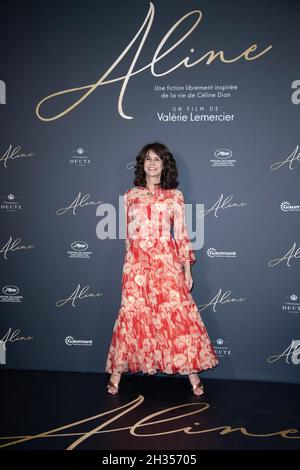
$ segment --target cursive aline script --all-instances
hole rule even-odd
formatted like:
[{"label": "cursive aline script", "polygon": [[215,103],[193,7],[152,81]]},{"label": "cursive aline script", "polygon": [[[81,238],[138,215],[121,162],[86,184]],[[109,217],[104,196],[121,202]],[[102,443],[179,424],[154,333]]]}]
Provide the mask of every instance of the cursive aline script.
[{"label": "cursive aline script", "polygon": [[275,259],[270,260],[268,264],[271,267],[275,266],[286,261],[286,265],[289,267],[291,267],[291,262],[292,258],[295,258],[296,259],[300,257],[300,248],[299,246],[296,250],[296,242],[294,242],[293,246],[285,253],[283,257]]},{"label": "cursive aline script", "polygon": [[75,199],[69,204],[71,205],[61,208],[57,209],[56,214],[58,215],[62,215],[68,212],[68,211],[72,211],[73,215],[77,215],[75,210],[79,207],[82,207],[90,205],[98,205],[102,203],[102,201],[98,201],[96,202],[92,201],[88,201],[88,200],[91,195],[88,193],[82,196],[81,197],[81,192],[79,192]]},{"label": "cursive aline script", "polygon": [[[163,436],[182,433],[186,436],[203,435],[211,433],[215,433],[224,436],[234,433],[240,433],[245,437],[268,438],[275,436],[279,436],[286,439],[300,439],[299,430],[295,428],[285,429],[277,431],[264,433],[258,433],[250,432],[244,427],[234,427],[225,424],[209,428],[196,429],[201,424],[198,420],[178,427],[174,426],[173,422],[187,420],[194,416],[196,417],[209,409],[210,405],[204,402],[196,403],[188,403],[174,406],[155,412],[140,419],[132,425],[123,427],[112,427],[111,424],[141,405],[144,401],[144,396],[140,395],[132,401],[117,408],[100,413],[91,417],[87,418],[40,433],[26,436],[16,437],[1,437],[1,441],[5,439],[10,441],[0,445],[0,448],[11,446],[27,442],[36,439],[53,438],[55,436],[70,441],[70,437],[75,436],[75,441],[68,445],[67,450],[73,450],[83,442],[102,433],[112,433],[129,431],[130,435],[140,438],[144,437]],[[86,432],[81,431],[83,425],[90,422],[98,420],[106,415],[109,418]],[[151,432],[151,428],[159,425],[158,429]],[[77,425],[79,428],[79,432],[73,430]],[[66,432],[67,429],[72,429],[73,432]],[[207,421],[204,417],[203,424]],[[164,413],[168,416],[164,418]]]},{"label": "cursive aline script", "polygon": [[103,295],[103,293],[97,293],[95,294],[91,293],[87,293],[90,287],[89,286],[85,286],[82,288],[80,287],[80,283],[76,288],[69,297],[57,301],[55,305],[58,307],[61,307],[70,302],[73,307],[76,307],[75,302],[78,299],[83,300],[81,299],[93,297],[98,297]]},{"label": "cursive aline script", "polygon": [[296,146],[292,153],[284,160],[276,162],[271,165],[271,170],[276,170],[284,166],[285,165],[287,165],[290,170],[293,170],[292,165],[296,160],[299,161],[300,161],[299,145],[296,145]]},{"label": "cursive aline script", "polygon": [[4,167],[8,167],[7,162],[8,164],[8,160],[13,160],[17,158],[26,158],[34,156],[34,154],[32,153],[20,153],[21,146],[18,146],[13,149],[11,143],[8,148],[4,154],[0,157],[0,162],[3,162]]},{"label": "cursive aline script", "polygon": [[26,337],[22,336],[18,336],[21,330],[19,329],[12,331],[11,327],[10,326],[8,330],[1,339],[5,344],[8,342],[25,341],[32,340],[33,338],[33,336],[28,336]]},{"label": "cursive aline script", "polygon": [[199,211],[197,215],[197,217],[203,217],[209,213],[213,213],[215,217],[218,217],[218,211],[222,209],[226,209],[236,207],[243,207],[247,205],[247,203],[243,202],[239,204],[237,203],[231,203],[232,199],[233,199],[233,195],[227,196],[224,200],[224,197],[223,192],[220,197],[216,203],[214,203],[212,207],[208,209]]},{"label": "cursive aline script", "polygon": [[3,254],[3,258],[7,260],[8,258],[7,259],[8,252],[12,251],[11,252],[19,250],[25,250],[34,248],[34,245],[30,245],[24,246],[26,245],[20,245],[21,238],[18,238],[13,241],[12,236],[10,236],[10,237],[3,247],[1,248],[0,249],[0,254]]},{"label": "cursive aline script", "polygon": [[277,361],[282,358],[285,358],[287,364],[290,364],[290,358],[293,365],[299,365],[300,363],[300,340],[292,340],[291,344],[281,354],[273,355],[267,358],[267,362],[272,363]]},{"label": "cursive aline script", "polygon": [[[210,50],[194,60],[188,55],[173,65],[168,69],[159,73],[154,68],[156,63],[161,62],[163,58],[176,49],[196,29],[202,18],[202,12],[199,10],[194,10],[181,17],[169,30],[162,39],[154,53],[151,62],[138,70],[134,70],[137,61],[140,55],[151,28],[153,22],[155,11],[154,5],[151,1],[149,10],[143,23],[131,41],[115,61],[94,84],[77,87],[60,91],[47,96],[37,103],[36,110],[36,114],[40,120],[47,121],[52,121],[62,117],[74,109],[81,103],[100,86],[120,81],[122,82],[121,88],[118,101],[118,111],[121,117],[128,119],[134,118],[125,114],[123,108],[123,98],[130,78],[150,68],[152,75],[156,77],[167,75],[181,67],[191,68],[206,60],[206,64],[209,65],[218,57],[220,61],[227,64],[235,62],[243,58],[246,61],[253,61],[258,59],[271,50],[272,45],[270,45],[255,54],[254,53],[257,49],[257,44],[252,44],[245,50],[235,57],[230,58],[226,58],[223,50],[218,51]],[[49,117],[42,116],[40,109],[42,105],[56,97],[68,94],[76,93],[83,90],[86,90],[82,96],[61,112]],[[137,41],[139,41],[136,52],[125,76],[118,77],[110,80],[106,80],[120,62],[126,59],[127,54]],[[172,42],[172,35],[178,36],[177,28],[191,16],[196,16],[195,21],[189,29],[163,53],[159,53],[167,41]],[[195,49],[191,48],[189,53],[194,54]]]},{"label": "cursive aline script", "polygon": [[213,311],[216,312],[216,308],[217,304],[235,303],[240,302],[245,302],[247,298],[238,298],[240,299],[233,298],[229,298],[231,292],[230,290],[223,293],[222,294],[222,289],[219,289],[218,293],[216,295],[209,303],[200,305],[199,307],[202,311],[208,307],[213,305]]}]

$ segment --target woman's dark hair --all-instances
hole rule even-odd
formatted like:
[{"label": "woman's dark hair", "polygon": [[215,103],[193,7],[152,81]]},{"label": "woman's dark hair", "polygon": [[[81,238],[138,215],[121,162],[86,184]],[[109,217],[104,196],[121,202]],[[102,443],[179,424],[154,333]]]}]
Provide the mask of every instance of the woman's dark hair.
[{"label": "woman's dark hair", "polygon": [[155,143],[148,144],[143,147],[139,153],[136,158],[134,186],[146,186],[146,174],[144,170],[144,161],[150,149],[157,154],[161,158],[163,165],[160,182],[160,186],[165,189],[173,189],[177,187],[179,183],[177,180],[178,173],[177,170],[176,162],[173,155],[169,150],[164,144],[157,142],[153,142]]}]

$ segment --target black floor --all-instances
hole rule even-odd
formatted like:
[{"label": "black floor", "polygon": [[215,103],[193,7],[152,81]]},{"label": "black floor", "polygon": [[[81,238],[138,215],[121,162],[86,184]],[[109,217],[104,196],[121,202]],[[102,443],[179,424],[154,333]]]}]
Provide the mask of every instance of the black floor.
[{"label": "black floor", "polygon": [[122,376],[119,394],[115,397],[106,393],[107,374],[74,373],[6,370],[0,372],[1,382],[1,417],[0,450],[112,450],[177,450],[259,450],[300,450],[300,385],[263,382],[232,381],[203,379],[206,394],[198,398],[192,395],[187,377],[148,375],[127,373]]}]

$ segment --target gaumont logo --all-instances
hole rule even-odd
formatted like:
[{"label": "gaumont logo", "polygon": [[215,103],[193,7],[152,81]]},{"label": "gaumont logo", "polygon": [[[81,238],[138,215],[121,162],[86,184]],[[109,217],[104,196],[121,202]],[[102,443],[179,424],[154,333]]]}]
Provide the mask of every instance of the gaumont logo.
[{"label": "gaumont logo", "polygon": [[237,256],[236,251],[219,251],[214,248],[210,248],[208,249],[207,250],[207,254],[208,256],[213,258],[218,257],[224,257],[229,258],[235,257]]},{"label": "gaumont logo", "polygon": [[19,294],[19,289],[17,286],[13,285],[7,285],[2,288],[2,293],[5,295],[1,295],[0,298],[0,302],[7,303],[11,302],[18,303],[22,301],[23,297],[21,295],[17,295]]},{"label": "gaumont logo", "polygon": [[[272,44],[261,50],[257,51],[258,45],[253,43],[243,51],[239,51],[235,58],[231,53],[226,54],[223,50],[216,51],[210,50],[202,55],[196,52],[195,48],[190,46],[192,40],[189,38],[189,49],[188,54],[183,58],[178,55],[177,59],[175,49],[180,45],[180,51],[184,51],[184,47],[180,44],[186,40],[197,27],[202,18],[202,12],[199,10],[193,10],[183,16],[168,30],[159,43],[149,64],[146,65],[139,69],[135,70],[135,65],[138,60],[151,29],[155,13],[154,5],[151,1],[149,10],[140,28],[134,35],[132,39],[119,56],[100,77],[95,83],[69,89],[58,91],[51,94],[39,101],[36,107],[36,114],[38,118],[44,121],[52,121],[61,118],[73,110],[100,86],[121,82],[122,83],[118,102],[118,111],[121,117],[125,119],[133,119],[133,117],[126,115],[123,109],[123,100],[130,78],[150,69],[152,76],[159,77],[167,75],[183,66],[189,69],[196,66],[204,61],[207,66],[217,59],[221,62],[227,65],[242,60],[251,63],[260,58],[271,50]],[[52,107],[52,100],[58,97],[65,99],[64,95],[76,94],[76,99],[79,91],[83,93],[81,97],[75,101],[62,111],[52,116],[46,116],[41,113],[41,106],[47,103]],[[126,74],[118,77],[109,79],[111,74],[116,74],[115,69],[122,61],[127,61],[132,48],[136,51]],[[186,20],[190,25],[190,17],[195,17],[195,21],[189,29],[176,40],[179,34],[176,28],[182,28],[183,24]],[[163,59],[170,53],[172,57],[167,60],[172,66],[163,72],[164,64]],[[159,62],[160,73],[156,72],[155,65]],[[165,46],[165,52],[161,51]]]},{"label": "gaumont logo", "polygon": [[289,156],[284,160],[279,161],[272,164],[270,168],[271,168],[272,171],[274,171],[286,166],[291,170],[293,170],[293,163],[300,160],[299,147],[298,143],[295,148]]},{"label": "gaumont logo", "polygon": [[93,341],[91,340],[87,340],[75,339],[71,336],[67,336],[65,339],[65,344],[69,346],[93,346]]},{"label": "gaumont logo", "polygon": [[204,216],[209,214],[213,214],[216,218],[219,217],[218,213],[222,211],[227,209],[234,208],[244,207],[248,204],[246,202],[236,203],[237,202],[232,202],[234,196],[232,195],[228,196],[224,198],[223,192],[218,200],[208,209],[199,211],[197,214],[197,217],[204,217]]},{"label": "gaumont logo", "polygon": [[224,305],[222,304],[230,303],[234,303],[245,302],[247,298],[239,298],[239,299],[232,297],[233,298],[230,297],[231,293],[230,289],[222,293],[222,289],[219,289],[218,293],[216,295],[209,303],[200,305],[199,307],[202,311],[211,306],[213,307],[213,311],[216,312],[216,306],[219,304]]},{"label": "gaumont logo", "polygon": [[3,255],[3,259],[8,259],[8,253],[16,251],[22,251],[32,249],[34,248],[34,245],[25,245],[21,244],[21,238],[18,238],[14,240],[12,236],[10,236],[8,240],[2,247],[2,249],[0,246],[0,258],[2,254]]},{"label": "gaumont logo", "polygon": [[0,158],[0,162],[3,162],[3,165],[6,169],[8,166],[8,161],[11,160],[22,158],[28,158],[34,156],[34,153],[22,153],[21,150],[21,146],[18,146],[13,149],[11,143],[8,148]]},{"label": "gaumont logo", "polygon": [[268,262],[268,267],[273,267],[278,265],[281,263],[286,263],[287,267],[291,267],[291,263],[292,259],[298,259],[300,256],[300,247],[296,248],[296,242],[294,242],[292,246],[281,258],[273,259]]},{"label": "gaumont logo", "polygon": [[6,85],[4,81],[2,80],[0,80],[0,104],[6,104]]},{"label": "gaumont logo", "polygon": [[281,210],[285,212],[290,212],[299,211],[300,209],[300,205],[293,205],[286,201],[285,201],[280,204],[280,206]]},{"label": "gaumont logo", "polygon": [[75,289],[70,295],[69,297],[58,300],[55,305],[58,307],[61,307],[69,303],[74,307],[76,307],[76,303],[75,305],[76,300],[81,300],[87,298],[91,298],[99,297],[103,295],[103,293],[95,293],[89,292],[90,286],[84,286],[82,289],[79,283],[78,285]]},{"label": "gaumont logo", "polygon": [[297,340],[293,339],[290,345],[280,354],[274,355],[267,358],[267,362],[272,363],[277,362],[275,361],[281,360],[285,361],[287,364],[298,365],[300,364],[300,340]]}]

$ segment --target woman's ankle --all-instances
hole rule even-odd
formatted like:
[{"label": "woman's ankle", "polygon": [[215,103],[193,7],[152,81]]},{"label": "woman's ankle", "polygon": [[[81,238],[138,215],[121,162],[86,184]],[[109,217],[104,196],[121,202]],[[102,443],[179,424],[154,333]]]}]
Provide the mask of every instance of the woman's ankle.
[{"label": "woman's ankle", "polygon": [[200,380],[200,378],[198,374],[199,373],[191,373],[190,375],[189,373],[189,378],[191,383],[193,384],[196,379]]},{"label": "woman's ankle", "polygon": [[119,372],[113,372],[110,377],[110,379],[114,381],[114,379],[118,380],[119,383],[121,377],[121,373]]}]

